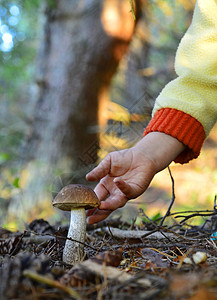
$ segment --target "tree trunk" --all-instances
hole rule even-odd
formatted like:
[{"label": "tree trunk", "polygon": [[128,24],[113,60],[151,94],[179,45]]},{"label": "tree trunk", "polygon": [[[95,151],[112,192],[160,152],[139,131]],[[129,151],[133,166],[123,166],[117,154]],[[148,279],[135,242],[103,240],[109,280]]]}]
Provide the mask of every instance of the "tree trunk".
[{"label": "tree trunk", "polygon": [[38,90],[34,111],[33,125],[31,129],[31,134],[28,139],[29,167],[30,176],[26,190],[31,190],[31,199],[36,192],[38,197],[38,188],[46,182],[53,181],[58,171],[62,179],[67,172],[67,180],[71,182],[83,182],[85,173],[90,169],[90,165],[96,162],[99,145],[98,136],[98,121],[102,122],[102,117],[98,115],[108,98],[108,92],[111,81],[121,59],[126,52],[134,32],[135,24],[130,9],[130,2],[126,0],[70,0],[47,1],[44,16],[43,34],[39,54],[37,78]]}]

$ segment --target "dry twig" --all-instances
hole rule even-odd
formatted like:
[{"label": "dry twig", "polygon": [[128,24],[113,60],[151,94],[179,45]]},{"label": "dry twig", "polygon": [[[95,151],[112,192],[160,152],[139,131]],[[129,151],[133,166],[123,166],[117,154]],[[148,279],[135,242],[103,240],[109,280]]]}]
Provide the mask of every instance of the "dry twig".
[{"label": "dry twig", "polygon": [[39,274],[33,271],[29,270],[24,270],[23,273],[24,276],[33,280],[39,283],[41,283],[61,290],[73,297],[75,299],[80,299],[80,295],[73,289],[69,287],[67,287],[63,285],[59,282],[55,280],[53,280],[45,276]]}]

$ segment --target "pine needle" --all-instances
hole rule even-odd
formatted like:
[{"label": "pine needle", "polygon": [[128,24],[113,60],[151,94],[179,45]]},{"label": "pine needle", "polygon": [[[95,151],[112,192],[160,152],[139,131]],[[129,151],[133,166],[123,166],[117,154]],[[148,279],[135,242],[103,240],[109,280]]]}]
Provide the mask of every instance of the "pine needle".
[{"label": "pine needle", "polygon": [[129,0],[131,8],[130,12],[132,13],[133,18],[134,22],[136,19],[134,6],[134,2],[133,1],[135,0]]}]

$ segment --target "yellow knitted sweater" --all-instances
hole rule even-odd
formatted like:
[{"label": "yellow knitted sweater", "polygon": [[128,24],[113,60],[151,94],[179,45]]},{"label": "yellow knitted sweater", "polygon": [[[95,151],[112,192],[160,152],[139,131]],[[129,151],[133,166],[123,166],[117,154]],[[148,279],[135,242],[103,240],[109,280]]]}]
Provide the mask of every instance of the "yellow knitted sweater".
[{"label": "yellow knitted sweater", "polygon": [[184,163],[198,156],[204,140],[214,125],[217,119],[217,0],[197,0],[191,24],[181,41],[176,54],[175,66],[175,70],[178,76],[176,79],[167,84],[158,97],[153,110],[153,117],[148,126],[144,134],[154,131],[160,131],[171,135],[177,138],[189,148],[177,159],[177,162]]}]

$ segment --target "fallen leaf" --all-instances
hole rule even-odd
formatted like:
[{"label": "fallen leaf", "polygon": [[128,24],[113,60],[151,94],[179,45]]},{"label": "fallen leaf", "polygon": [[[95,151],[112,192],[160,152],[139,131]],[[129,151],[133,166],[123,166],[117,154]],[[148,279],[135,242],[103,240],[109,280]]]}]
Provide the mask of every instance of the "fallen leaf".
[{"label": "fallen leaf", "polygon": [[109,266],[118,267],[122,259],[122,254],[123,250],[121,249],[119,249],[115,251],[106,251],[101,253],[90,259],[93,261],[99,264],[103,264],[107,266]]},{"label": "fallen leaf", "polygon": [[[153,267],[162,268],[166,268],[168,266],[167,262],[166,262],[162,260],[163,256],[164,255],[160,254],[153,250],[148,248],[146,249],[142,249],[141,252],[143,258],[153,265]],[[147,262],[146,265],[147,267]]]}]

